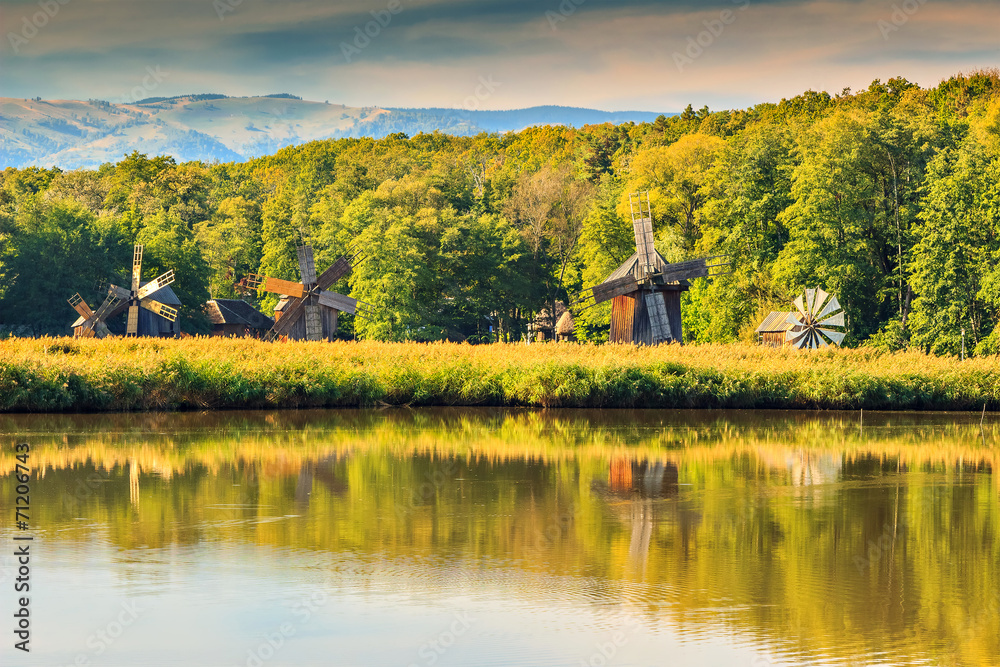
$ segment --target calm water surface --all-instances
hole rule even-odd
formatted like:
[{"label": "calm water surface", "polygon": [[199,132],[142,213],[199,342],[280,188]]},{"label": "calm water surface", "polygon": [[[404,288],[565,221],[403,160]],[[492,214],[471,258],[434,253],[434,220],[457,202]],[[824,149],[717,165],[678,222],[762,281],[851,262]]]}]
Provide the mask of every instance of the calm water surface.
[{"label": "calm water surface", "polygon": [[896,665],[1000,665],[1000,486],[996,473],[1000,429],[978,415],[865,415],[863,428],[854,414],[426,410],[410,411],[0,417],[1,613],[8,620],[15,609],[13,546],[14,442],[30,442],[32,470],[31,654],[14,651],[10,620],[3,624],[0,665],[425,666]]}]

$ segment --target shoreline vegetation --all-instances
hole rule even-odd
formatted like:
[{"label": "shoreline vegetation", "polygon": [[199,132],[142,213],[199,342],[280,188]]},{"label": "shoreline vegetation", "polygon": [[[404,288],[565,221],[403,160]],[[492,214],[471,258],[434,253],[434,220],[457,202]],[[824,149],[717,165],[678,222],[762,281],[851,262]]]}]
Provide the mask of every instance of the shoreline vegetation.
[{"label": "shoreline vegetation", "polygon": [[0,412],[118,412],[259,409],[350,408],[388,406],[489,406],[548,408],[662,408],[842,410],[995,410],[1000,404],[1000,357],[985,357],[963,360],[911,351],[889,354],[866,349],[831,349],[813,352],[738,344],[646,347],[563,343],[482,345],[361,342],[311,343],[268,343],[245,339],[191,338],[182,340],[41,338],[0,340]]}]

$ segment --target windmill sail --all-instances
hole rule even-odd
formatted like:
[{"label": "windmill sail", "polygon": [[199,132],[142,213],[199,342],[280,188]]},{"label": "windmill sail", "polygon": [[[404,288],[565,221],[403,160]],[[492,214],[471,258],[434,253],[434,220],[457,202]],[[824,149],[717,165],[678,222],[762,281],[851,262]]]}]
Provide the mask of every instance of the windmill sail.
[{"label": "windmill sail", "polygon": [[645,302],[650,321],[652,332],[652,341],[654,345],[666,342],[673,339],[665,304],[661,294],[654,292],[650,292],[645,295]]},{"label": "windmill sail", "polygon": [[826,348],[830,343],[840,346],[847,335],[830,327],[844,327],[846,318],[836,296],[831,296],[821,289],[806,289],[803,294],[793,301],[799,315],[793,313],[788,315],[787,322],[794,325],[786,334],[786,341],[801,349],[811,349]]},{"label": "windmill sail", "polygon": [[634,234],[639,261],[639,267],[644,276],[655,273],[657,268],[654,262],[655,252],[651,210],[648,192],[629,194]]}]

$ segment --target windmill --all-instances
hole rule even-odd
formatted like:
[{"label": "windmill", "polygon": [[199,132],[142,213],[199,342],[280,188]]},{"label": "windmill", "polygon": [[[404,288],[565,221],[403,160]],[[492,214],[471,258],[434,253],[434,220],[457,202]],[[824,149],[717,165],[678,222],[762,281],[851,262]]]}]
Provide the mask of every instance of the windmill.
[{"label": "windmill", "polygon": [[329,290],[328,288],[351,273],[353,265],[362,254],[358,251],[341,257],[317,277],[312,246],[298,246],[297,252],[302,282],[294,282],[255,274],[248,276],[240,283],[244,286],[286,296],[285,306],[279,313],[268,337],[272,339],[283,336],[293,340],[333,340],[336,333],[339,311],[354,314],[369,306],[354,299]]},{"label": "windmill", "polygon": [[68,300],[71,306],[82,316],[74,325],[77,337],[105,337],[111,333],[106,324],[107,320],[128,308],[126,332],[127,336],[155,336],[160,334],[152,319],[140,318],[140,308],[148,311],[171,323],[177,322],[178,310],[152,297],[152,296],[175,281],[174,271],[170,270],[153,280],[146,283],[141,283],[141,274],[144,245],[136,244],[134,248],[132,276],[130,290],[113,284],[109,285],[105,300],[95,312],[78,293]]},{"label": "windmill", "polygon": [[688,280],[701,277],[715,277],[728,273],[719,269],[729,266],[725,256],[713,256],[670,264],[654,248],[651,207],[648,192],[630,194],[630,206],[637,251],[601,283],[591,289],[589,294],[575,303],[586,303],[585,309],[612,299],[610,342],[654,345],[670,341],[683,342],[680,294],[689,289]]},{"label": "windmill", "polygon": [[829,346],[825,338],[839,347],[847,334],[834,330],[845,327],[845,315],[836,296],[832,296],[821,289],[806,289],[804,294],[795,299],[794,304],[799,314],[789,313],[785,322],[793,325],[785,334],[786,341],[800,349],[815,349]]}]

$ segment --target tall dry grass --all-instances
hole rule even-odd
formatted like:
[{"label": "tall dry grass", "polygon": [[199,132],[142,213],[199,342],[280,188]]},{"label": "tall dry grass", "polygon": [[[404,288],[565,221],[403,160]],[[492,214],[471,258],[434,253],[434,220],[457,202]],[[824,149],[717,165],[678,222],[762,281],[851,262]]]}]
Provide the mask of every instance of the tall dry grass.
[{"label": "tall dry grass", "polygon": [[885,355],[869,350],[833,349],[815,352],[741,345],[669,346],[649,348],[568,344],[471,346],[455,344],[352,342],[328,343],[267,343],[251,340],[200,338],[180,340],[43,338],[0,341],[0,411],[141,411],[145,410],[340,407],[391,405],[474,405],[551,407],[750,408],[944,410],[995,409],[1000,405],[1000,360],[992,357],[961,361],[913,352]]}]

